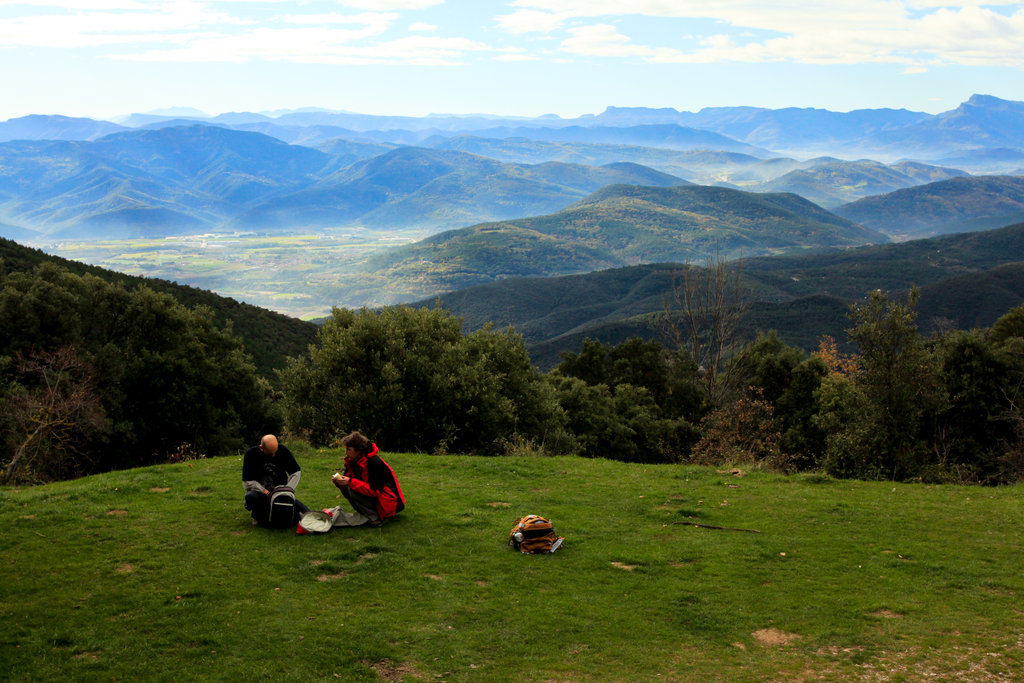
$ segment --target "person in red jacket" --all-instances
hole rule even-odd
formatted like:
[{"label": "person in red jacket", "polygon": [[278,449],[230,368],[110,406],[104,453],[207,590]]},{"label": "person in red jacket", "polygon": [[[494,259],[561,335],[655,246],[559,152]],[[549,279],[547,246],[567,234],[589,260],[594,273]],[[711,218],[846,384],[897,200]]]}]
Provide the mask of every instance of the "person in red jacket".
[{"label": "person in red jacket", "polygon": [[365,524],[378,526],[405,508],[405,500],[394,471],[379,455],[378,447],[356,430],[341,440],[346,449],[344,474],[336,473],[331,479],[354,508],[354,513],[344,512],[339,506],[329,511],[333,519],[333,526],[359,526]]}]

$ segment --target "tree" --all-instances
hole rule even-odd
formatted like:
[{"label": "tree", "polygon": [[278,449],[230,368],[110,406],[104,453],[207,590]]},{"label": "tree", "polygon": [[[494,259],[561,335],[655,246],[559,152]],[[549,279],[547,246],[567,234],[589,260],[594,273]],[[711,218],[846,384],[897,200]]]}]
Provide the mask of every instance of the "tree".
[{"label": "tree", "polygon": [[[917,330],[915,308],[920,293],[912,288],[905,303],[895,302],[879,290],[872,291],[865,302],[852,304],[849,314],[853,326],[848,332],[850,340],[858,345],[861,371],[852,378],[851,405],[843,410],[849,419],[845,425],[831,422],[830,449],[841,444],[842,450],[831,454],[828,461],[848,463],[836,473],[859,477],[905,479],[916,475],[927,458],[927,443],[921,438],[922,418],[940,407],[943,400],[934,356],[927,350]],[[859,394],[860,399],[853,402],[853,394]]]},{"label": "tree", "polygon": [[107,421],[95,389],[91,367],[80,358],[73,347],[67,346],[52,352],[41,352],[18,360],[16,368],[22,384],[19,391],[14,391],[1,402],[10,439],[11,455],[4,467],[0,480],[6,483],[69,478],[82,471],[91,453],[89,445],[95,434],[105,429]]},{"label": "tree", "polygon": [[658,416],[660,412],[646,388],[625,384],[610,387],[605,384],[590,384],[580,379],[552,373],[549,378],[556,391],[558,402],[567,419],[567,427],[573,438],[572,451],[584,457],[601,457],[630,462],[677,462],[686,456],[697,439],[696,428],[683,418],[671,419]]},{"label": "tree", "polygon": [[645,341],[636,336],[614,346],[608,346],[589,338],[584,340],[579,353],[563,352],[561,363],[553,370],[554,374],[579,378],[592,385],[604,384],[612,388],[624,383],[647,390],[664,418],[682,418],[696,422],[704,414],[700,388],[696,383],[696,370],[688,356],[670,351],[656,341]]},{"label": "tree", "polygon": [[697,365],[702,379],[701,383],[708,401],[714,406],[730,388],[729,374],[721,375],[724,360],[735,350],[738,339],[737,332],[746,297],[739,262],[729,262],[717,253],[707,257],[702,268],[687,264],[673,273],[671,291],[664,300],[664,331],[674,348],[687,352]]},{"label": "tree", "polygon": [[[105,427],[90,429],[69,453],[74,455],[76,471],[81,472],[129,467],[165,461],[185,444],[199,452],[221,454],[236,450],[263,431],[276,430],[281,424],[270,401],[270,386],[258,377],[250,358],[231,329],[217,326],[208,308],[185,308],[168,295],[143,287],[128,289],[88,274],[79,276],[47,263],[31,271],[4,275],[0,281],[0,328],[8,332],[0,337],[0,377],[8,403],[37,395],[36,373],[19,371],[13,358],[60,360],[60,350],[72,346],[81,370],[72,365],[60,376],[88,384],[106,417]],[[18,444],[7,439],[3,460],[14,457]],[[57,386],[71,386],[63,379]]]},{"label": "tree", "polygon": [[398,305],[377,311],[336,309],[320,330],[320,346],[310,348],[309,356],[292,359],[281,375],[287,426],[318,444],[328,444],[350,430],[359,429],[392,449],[437,452],[499,453],[502,443],[518,435],[537,443],[564,444],[564,417],[551,389],[531,364],[522,337],[510,331],[495,332],[490,326],[464,336],[460,320],[442,309],[416,309]]},{"label": "tree", "polygon": [[[783,342],[773,330],[767,333],[759,333],[758,338],[744,347],[727,362],[733,381],[748,388],[742,397],[732,400],[763,401],[770,405],[773,418],[773,428],[779,435],[778,449],[780,456],[785,456],[786,467],[805,469],[815,467],[824,452],[824,436],[811,419],[817,412],[816,393],[827,370],[824,362],[814,356],[806,358],[804,352]],[[750,409],[745,409],[740,412],[749,415]]]}]

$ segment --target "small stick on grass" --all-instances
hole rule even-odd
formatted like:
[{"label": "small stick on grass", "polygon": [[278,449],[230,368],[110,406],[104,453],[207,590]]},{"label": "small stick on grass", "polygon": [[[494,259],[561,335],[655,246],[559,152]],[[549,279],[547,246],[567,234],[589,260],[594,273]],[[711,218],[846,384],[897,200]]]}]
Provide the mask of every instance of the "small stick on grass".
[{"label": "small stick on grass", "polygon": [[700,523],[685,521],[677,521],[671,523],[675,524],[688,525],[703,528],[721,530],[728,530],[755,533],[761,533],[759,530],[709,525]]}]

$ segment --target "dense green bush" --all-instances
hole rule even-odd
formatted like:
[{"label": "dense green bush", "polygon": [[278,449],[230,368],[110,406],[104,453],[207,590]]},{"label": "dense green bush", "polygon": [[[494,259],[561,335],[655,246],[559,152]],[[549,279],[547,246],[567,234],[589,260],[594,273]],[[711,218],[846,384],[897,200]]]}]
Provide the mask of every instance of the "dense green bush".
[{"label": "dense green bush", "polygon": [[3,416],[3,458],[7,478],[42,479],[162,462],[185,447],[193,453],[220,454],[236,449],[262,432],[281,426],[271,404],[268,385],[257,377],[254,366],[231,330],[216,326],[207,308],[186,309],[169,296],[141,287],[131,290],[88,274],[77,276],[50,264],[29,271],[0,276],[0,359],[0,412]]},{"label": "dense green bush", "polygon": [[308,357],[294,358],[281,374],[287,427],[317,444],[328,444],[351,430],[363,431],[391,450],[498,453],[509,443],[522,439],[558,453],[569,445],[564,429],[565,417],[555,400],[554,392],[532,365],[521,337],[510,331],[495,331],[489,326],[465,336],[459,320],[444,310],[389,307],[378,311],[335,309],[320,331],[320,347],[311,347]]}]

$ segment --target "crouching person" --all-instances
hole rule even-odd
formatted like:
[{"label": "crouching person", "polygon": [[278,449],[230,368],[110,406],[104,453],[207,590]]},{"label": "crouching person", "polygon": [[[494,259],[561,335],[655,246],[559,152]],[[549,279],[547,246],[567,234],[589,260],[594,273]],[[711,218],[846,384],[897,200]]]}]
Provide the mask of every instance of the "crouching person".
[{"label": "crouching person", "polygon": [[393,470],[379,455],[377,446],[359,432],[353,432],[341,440],[346,449],[344,474],[337,474],[331,479],[353,507],[354,512],[347,512],[338,507],[328,510],[333,519],[333,526],[360,526],[365,524],[379,526],[405,508],[405,503],[403,495]]},{"label": "crouching person", "polygon": [[301,476],[301,468],[288,448],[279,442],[274,435],[269,434],[262,437],[259,445],[250,448],[244,453],[242,478],[245,490],[244,507],[251,512],[254,525],[284,527],[292,525],[302,513],[309,511],[306,506],[292,496],[294,519],[281,520],[277,522],[271,519],[271,495],[275,488],[285,486],[290,487],[293,493],[298,484]]}]

